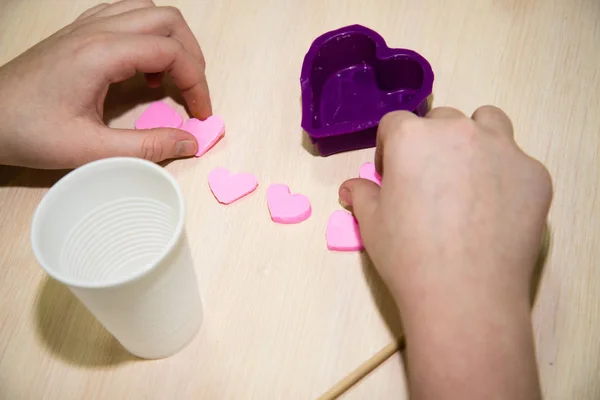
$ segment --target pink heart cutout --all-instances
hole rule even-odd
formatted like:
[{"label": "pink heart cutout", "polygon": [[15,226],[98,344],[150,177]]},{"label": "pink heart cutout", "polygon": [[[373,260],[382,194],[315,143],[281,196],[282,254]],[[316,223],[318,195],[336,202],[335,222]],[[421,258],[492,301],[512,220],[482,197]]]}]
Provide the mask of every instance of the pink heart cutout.
[{"label": "pink heart cutout", "polygon": [[345,251],[360,251],[364,249],[364,247],[360,233],[358,222],[352,214],[346,211],[338,210],[331,214],[328,221],[326,231],[326,239],[328,250]]},{"label": "pink heart cutout", "polygon": [[310,201],[307,196],[300,194],[291,194],[288,186],[281,184],[273,184],[269,186],[267,193],[267,203],[271,218],[275,222],[285,224],[292,224],[301,222],[309,218],[312,212]]},{"label": "pink heart cutout", "polygon": [[381,186],[382,179],[381,177],[377,172],[375,166],[372,162],[367,162],[362,165],[359,170],[359,177],[361,178],[370,180]]},{"label": "pink heart cutout", "polygon": [[217,200],[223,204],[230,204],[254,191],[258,185],[257,177],[249,173],[244,173],[234,174],[225,168],[216,168],[209,173],[208,182],[210,189]]},{"label": "pink heart cutout", "polygon": [[183,125],[183,119],[180,114],[166,103],[158,101],[151,104],[135,122],[135,129],[179,128]]},{"label": "pink heart cutout", "polygon": [[198,145],[198,149],[195,155],[196,157],[200,157],[213,147],[223,136],[225,132],[225,125],[223,120],[218,116],[211,116],[203,121],[193,118],[190,119],[180,128],[192,134],[196,138]]}]

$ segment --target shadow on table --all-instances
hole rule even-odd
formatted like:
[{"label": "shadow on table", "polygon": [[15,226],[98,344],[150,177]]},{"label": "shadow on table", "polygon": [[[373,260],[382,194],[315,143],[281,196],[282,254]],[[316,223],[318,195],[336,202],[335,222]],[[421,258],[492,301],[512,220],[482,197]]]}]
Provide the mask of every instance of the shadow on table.
[{"label": "shadow on table", "polygon": [[398,347],[404,369],[408,367],[405,350],[406,344],[400,315],[394,300],[386,285],[380,277],[367,253],[363,252],[361,255],[361,260],[364,274],[377,307],[391,334],[398,342]]},{"label": "shadow on table", "polygon": [[530,300],[532,307],[536,304],[535,303],[539,287],[543,276],[543,272],[550,250],[552,246],[552,231],[551,226],[547,224],[543,234],[542,243],[539,254],[533,273],[531,282],[530,295],[531,295]]},{"label": "shadow on table", "polygon": [[104,104],[104,113],[103,120],[107,125],[113,120],[124,114],[136,106],[142,103],[147,103],[160,100],[166,97],[170,97],[175,102],[185,107],[189,115],[189,110],[178,88],[172,82],[168,75],[163,79],[163,84],[159,87],[150,89],[147,85],[143,74],[138,73],[133,77],[123,82],[112,84],[109,88]]},{"label": "shadow on table", "polygon": [[[0,188],[5,187],[47,188],[51,187],[72,170],[43,170],[19,167],[7,166],[0,165]],[[168,159],[157,164],[161,166],[165,167],[175,160],[173,159]]]},{"label": "shadow on table", "polygon": [[109,367],[138,359],[127,352],[113,336],[109,334],[95,318],[64,285],[50,278],[46,278],[42,281],[36,303],[36,312],[35,316],[37,331],[44,344],[52,353],[69,363],[85,367]]},{"label": "shadow on table", "polygon": [[316,146],[312,142],[308,134],[305,130],[301,130],[302,140],[302,146],[304,150],[312,156],[316,157],[320,155]]},{"label": "shadow on table", "polygon": [[48,188],[55,184],[59,180],[71,170],[40,170],[27,168],[8,166],[0,166],[0,187],[18,187],[41,188]]},{"label": "shadow on table", "polygon": [[403,335],[403,329],[399,313],[394,300],[387,287],[380,277],[368,255],[364,251],[361,255],[361,260],[364,274],[377,307],[387,326],[391,334],[396,338],[401,338]]}]

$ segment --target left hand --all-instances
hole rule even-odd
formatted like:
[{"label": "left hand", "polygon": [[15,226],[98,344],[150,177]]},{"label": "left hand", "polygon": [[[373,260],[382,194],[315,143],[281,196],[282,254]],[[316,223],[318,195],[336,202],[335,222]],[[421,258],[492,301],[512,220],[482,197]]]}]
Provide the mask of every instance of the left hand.
[{"label": "left hand", "polygon": [[212,112],[205,72],[205,61],[199,45],[178,9],[171,7],[156,7],[151,0],[124,0],[111,4],[101,4],[88,10],[73,22],[0,68],[0,164],[52,169],[73,168],[97,159],[114,156],[128,156],[145,158],[157,162],[166,159],[190,156],[196,153],[197,143],[191,134],[179,129],[130,130],[109,128],[103,123],[104,101],[110,84],[126,80],[139,72],[144,72],[149,86],[159,86],[163,73],[168,72],[180,90],[192,114],[199,119],[206,119]]}]

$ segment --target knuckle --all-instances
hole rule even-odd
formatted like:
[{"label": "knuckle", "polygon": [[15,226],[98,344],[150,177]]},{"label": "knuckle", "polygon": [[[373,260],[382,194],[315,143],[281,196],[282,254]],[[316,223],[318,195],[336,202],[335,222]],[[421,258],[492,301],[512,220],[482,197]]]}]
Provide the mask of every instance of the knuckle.
[{"label": "knuckle", "polygon": [[103,32],[91,34],[78,27],[69,35],[69,48],[73,55],[73,60],[88,60],[107,59],[107,53],[111,47],[111,43],[114,39],[114,34],[107,32]]},{"label": "knuckle", "polygon": [[480,126],[485,126],[487,130],[491,130],[500,133],[509,133],[511,137],[514,129],[512,122],[508,115],[501,109],[492,105],[485,105],[480,107],[473,113],[472,118],[474,121],[478,122]]},{"label": "knuckle", "polygon": [[394,118],[393,114],[395,113],[391,112],[393,113],[388,113],[384,115],[381,119],[379,123],[379,129],[380,131],[384,131],[388,129],[393,125]]},{"label": "knuckle", "polygon": [[501,109],[495,106],[491,105],[485,105],[476,109],[474,113],[473,114],[474,116],[483,117],[494,117],[498,115],[503,113]]},{"label": "knuckle", "polygon": [[172,20],[179,21],[184,19],[183,15],[180,10],[176,7],[172,6],[162,6],[164,7],[159,7],[160,10],[167,19]]},{"label": "knuckle", "polygon": [[155,162],[162,160],[163,155],[163,151],[159,141],[156,136],[152,135],[148,135],[148,137],[144,138],[141,144],[141,157],[147,160]]},{"label": "knuckle", "polygon": [[81,13],[76,19],[76,21],[84,19],[88,17],[97,11],[108,6],[109,4],[105,2],[103,2],[93,7],[88,8],[88,9]]},{"label": "knuckle", "polygon": [[110,46],[110,43],[115,39],[115,34],[110,32],[100,32],[88,35],[84,35],[87,37],[83,41],[82,47],[83,47],[92,51],[99,51],[104,49]]},{"label": "knuckle", "polygon": [[154,6],[155,4],[153,0],[126,0],[124,1],[129,1],[131,6],[136,7],[147,7]]},{"label": "knuckle", "polygon": [[428,117],[433,118],[439,118],[452,119],[463,118],[464,114],[459,110],[451,107],[442,106],[438,107],[432,109],[427,115]]},{"label": "knuckle", "polygon": [[388,131],[401,134],[408,133],[415,130],[416,126],[421,126],[422,122],[409,113],[405,111],[395,111],[387,114],[381,119],[380,126],[383,131]]}]

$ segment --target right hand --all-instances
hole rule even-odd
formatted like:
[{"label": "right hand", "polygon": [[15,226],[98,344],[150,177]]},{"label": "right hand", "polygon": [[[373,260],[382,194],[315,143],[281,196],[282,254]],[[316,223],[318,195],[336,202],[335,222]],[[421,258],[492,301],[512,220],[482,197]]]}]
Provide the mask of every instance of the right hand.
[{"label": "right hand", "polygon": [[435,108],[425,119],[406,112],[389,113],[380,123],[375,161],[377,169],[383,176],[382,187],[364,179],[353,179],[342,184],[339,195],[343,203],[352,206],[367,250],[380,274],[395,298],[402,318],[407,344],[407,354],[411,399],[537,399],[541,398],[537,373],[529,304],[530,279],[541,244],[552,195],[551,179],[546,169],[519,149],[514,140],[511,122],[503,111],[489,106],[478,109],[470,119],[453,108]]},{"label": "right hand", "polygon": [[478,109],[470,119],[457,110],[449,108],[435,108],[424,119],[407,112],[394,112],[385,116],[379,126],[375,163],[378,171],[384,176],[381,188],[367,180],[355,179],[344,182],[339,191],[341,201],[352,207],[359,224],[365,246],[377,269],[400,303],[424,285],[439,284],[473,285],[502,299],[507,296],[529,297],[529,282],[541,244],[541,240],[552,196],[551,178],[544,166],[524,153],[515,143],[512,125],[506,114],[498,108],[487,106]]}]

